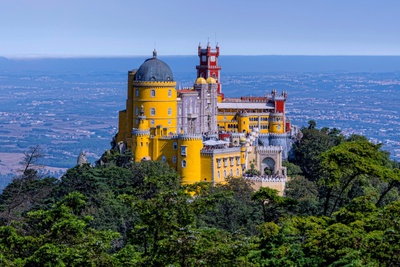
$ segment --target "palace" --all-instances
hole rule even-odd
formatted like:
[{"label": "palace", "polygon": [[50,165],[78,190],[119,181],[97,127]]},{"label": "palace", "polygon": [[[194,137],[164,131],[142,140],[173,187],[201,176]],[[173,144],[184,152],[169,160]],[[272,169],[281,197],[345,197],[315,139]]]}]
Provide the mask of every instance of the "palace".
[{"label": "palace", "polygon": [[267,186],[283,192],[286,180],[286,169],[282,165],[282,159],[286,158],[291,144],[291,138],[295,133],[285,115],[285,103],[288,95],[284,92],[279,94],[273,89],[270,94],[259,97],[244,96],[239,98],[227,98],[222,92],[222,86],[220,82],[220,68],[218,61],[220,50],[218,44],[214,49],[208,44],[205,49],[199,44],[198,53],[200,62],[197,68],[197,77],[192,88],[177,90],[172,71],[168,65],[157,58],[157,52],[153,51],[153,57],[146,60],[139,68],[128,72],[128,81],[126,109],[119,112],[119,131],[115,138],[115,143],[133,151],[135,161],[154,160],[166,162],[178,172],[184,184],[199,182],[223,183],[228,176],[239,177],[252,180],[256,187]]}]

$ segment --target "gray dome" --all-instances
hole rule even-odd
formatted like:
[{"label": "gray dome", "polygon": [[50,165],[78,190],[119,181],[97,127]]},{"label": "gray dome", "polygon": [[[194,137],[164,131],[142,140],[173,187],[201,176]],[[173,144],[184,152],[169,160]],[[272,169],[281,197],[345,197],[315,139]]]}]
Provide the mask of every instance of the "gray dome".
[{"label": "gray dome", "polygon": [[172,72],[170,68],[166,63],[162,61],[157,59],[157,54],[155,50],[153,53],[153,58],[150,58],[145,61],[139,68],[136,74],[136,76],[135,80],[138,81],[173,81],[173,76]]}]

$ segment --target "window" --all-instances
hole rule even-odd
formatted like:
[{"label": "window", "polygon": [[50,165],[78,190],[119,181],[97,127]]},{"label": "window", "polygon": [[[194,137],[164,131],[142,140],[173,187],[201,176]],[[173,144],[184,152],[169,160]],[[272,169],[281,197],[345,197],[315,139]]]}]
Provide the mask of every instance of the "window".
[{"label": "window", "polygon": [[151,90],[150,95],[151,97],[155,97],[155,90]]},{"label": "window", "polygon": [[220,168],[221,166],[221,159],[217,159],[217,167]]},{"label": "window", "polygon": [[155,124],[153,123],[155,123],[153,119],[149,122],[153,125]]},{"label": "window", "polygon": [[168,116],[171,116],[172,114],[172,108],[168,108]]},{"label": "window", "polygon": [[182,168],[185,168],[186,166],[186,160],[182,160]]},{"label": "window", "polygon": [[236,158],[236,164],[239,165],[240,165],[240,158],[238,155]]},{"label": "window", "polygon": [[139,89],[136,89],[136,97],[139,97]]},{"label": "window", "polygon": [[166,157],[164,156],[162,156],[162,162],[166,162]]},{"label": "window", "polygon": [[218,178],[220,178],[220,171],[218,171],[217,174]]},{"label": "window", "polygon": [[185,146],[181,146],[181,156],[186,156],[187,147]]},{"label": "window", "polygon": [[226,158],[224,158],[224,167],[227,167],[228,165],[228,159]]},{"label": "window", "polygon": [[135,110],[135,115],[138,115],[139,114],[139,110],[137,106]]},{"label": "window", "polygon": [[231,157],[230,160],[231,164],[229,165],[234,166],[234,157]]},{"label": "window", "polygon": [[171,124],[171,120],[168,120],[168,124],[170,125]]},{"label": "window", "polygon": [[172,93],[172,91],[170,90],[168,90],[168,97],[171,97]]},{"label": "window", "polygon": [[173,145],[173,149],[176,150],[177,150],[178,146],[177,142],[174,142]]},{"label": "window", "polygon": [[175,163],[176,163],[176,156],[173,156],[172,158],[172,162]]},{"label": "window", "polygon": [[230,172],[230,176],[233,176],[233,172],[231,168]]},{"label": "window", "polygon": [[227,175],[226,174],[226,170],[224,170],[224,177],[225,179]]},{"label": "window", "polygon": [[239,176],[239,169],[237,167],[236,171],[236,175]]},{"label": "window", "polygon": [[150,114],[151,116],[155,116],[156,112],[156,109],[154,108],[150,108]]},{"label": "window", "polygon": [[137,118],[136,120],[136,124],[139,124],[139,120]]}]

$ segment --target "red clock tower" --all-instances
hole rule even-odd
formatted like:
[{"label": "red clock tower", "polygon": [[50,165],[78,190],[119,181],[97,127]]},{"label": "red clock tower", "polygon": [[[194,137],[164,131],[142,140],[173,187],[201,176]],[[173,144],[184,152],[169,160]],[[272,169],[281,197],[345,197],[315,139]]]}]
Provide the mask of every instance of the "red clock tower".
[{"label": "red clock tower", "polygon": [[202,77],[206,79],[209,77],[211,77],[215,79],[217,83],[217,91],[218,95],[222,96],[222,100],[224,98],[221,87],[220,78],[220,72],[221,68],[218,64],[219,51],[219,47],[217,43],[215,50],[211,48],[209,42],[204,50],[199,43],[198,50],[198,55],[200,59],[200,65],[196,65],[197,73],[197,78]]}]

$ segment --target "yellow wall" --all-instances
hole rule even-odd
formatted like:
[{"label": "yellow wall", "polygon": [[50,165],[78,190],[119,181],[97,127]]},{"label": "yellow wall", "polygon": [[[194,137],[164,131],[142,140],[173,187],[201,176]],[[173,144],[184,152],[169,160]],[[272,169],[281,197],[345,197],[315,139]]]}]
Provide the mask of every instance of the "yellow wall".
[{"label": "yellow wall", "polygon": [[[239,177],[242,175],[240,155],[240,150],[235,150],[237,151],[227,153],[215,154],[214,155],[212,159],[213,163],[213,167],[214,181],[216,183],[223,183],[225,182],[225,178],[229,176],[235,177]],[[233,160],[233,166],[232,163],[232,158]]]},{"label": "yellow wall", "polygon": [[[182,180],[182,184],[189,184],[202,181],[201,174],[201,168],[200,151],[203,147],[202,138],[197,136],[191,137],[187,135],[189,137],[181,137],[178,141],[178,154],[177,171],[180,176]],[[186,147],[186,153],[184,156],[182,153],[182,147]],[[183,161],[186,161],[186,166],[183,166]]]}]

